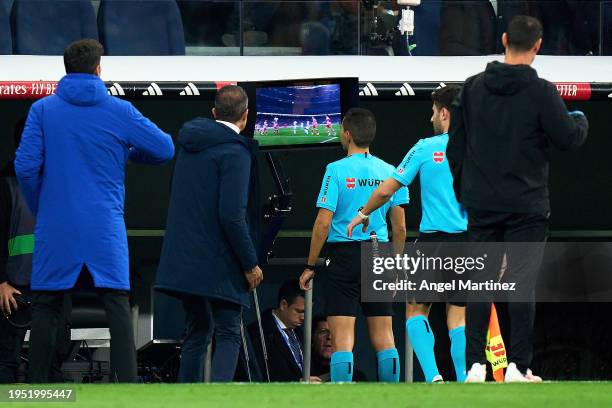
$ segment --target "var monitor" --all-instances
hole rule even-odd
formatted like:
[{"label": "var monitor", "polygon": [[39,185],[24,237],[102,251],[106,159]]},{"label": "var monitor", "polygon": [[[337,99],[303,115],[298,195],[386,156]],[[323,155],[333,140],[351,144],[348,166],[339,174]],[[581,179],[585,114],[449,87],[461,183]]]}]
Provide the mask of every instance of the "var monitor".
[{"label": "var monitor", "polygon": [[247,126],[243,134],[256,139],[262,149],[267,150],[339,146],[340,140],[340,128],[343,116],[347,110],[358,104],[358,78],[328,78],[326,79],[314,79],[283,81],[249,82],[240,84],[246,91],[249,97],[249,113]]}]

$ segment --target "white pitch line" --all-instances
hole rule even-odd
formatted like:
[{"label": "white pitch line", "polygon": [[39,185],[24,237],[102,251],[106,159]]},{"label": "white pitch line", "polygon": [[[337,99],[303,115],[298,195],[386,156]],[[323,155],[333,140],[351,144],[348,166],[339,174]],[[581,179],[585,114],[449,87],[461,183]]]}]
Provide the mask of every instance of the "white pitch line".
[{"label": "white pitch line", "polygon": [[336,139],[336,137],[332,137],[332,138],[325,140],[319,143],[325,143],[332,140]]}]

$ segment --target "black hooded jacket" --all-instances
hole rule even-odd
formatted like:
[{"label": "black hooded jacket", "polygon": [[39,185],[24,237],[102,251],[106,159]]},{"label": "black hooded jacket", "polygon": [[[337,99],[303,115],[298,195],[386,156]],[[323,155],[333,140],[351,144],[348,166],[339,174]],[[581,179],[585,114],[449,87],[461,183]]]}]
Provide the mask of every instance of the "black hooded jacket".
[{"label": "black hooded jacket", "polygon": [[537,72],[528,65],[510,65],[498,62],[488,63],[485,71],[466,80],[461,93],[452,106],[447,156],[454,180],[455,191],[459,201],[467,208],[510,213],[544,213],[550,211],[548,186],[550,151],[553,146],[562,151],[573,151],[585,142],[588,131],[588,122],[584,114],[570,115],[554,84],[538,77]]}]

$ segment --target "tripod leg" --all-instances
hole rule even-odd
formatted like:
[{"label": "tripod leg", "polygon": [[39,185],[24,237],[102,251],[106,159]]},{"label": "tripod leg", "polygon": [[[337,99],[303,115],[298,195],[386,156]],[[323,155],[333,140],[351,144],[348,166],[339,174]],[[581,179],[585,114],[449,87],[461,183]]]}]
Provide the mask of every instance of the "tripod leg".
[{"label": "tripod leg", "polygon": [[270,382],[270,377],[268,359],[267,350],[265,342],[265,338],[263,330],[261,315],[260,310],[257,293],[256,289],[253,289],[253,293],[255,306],[256,315],[259,331],[264,360],[266,376],[267,382]]}]

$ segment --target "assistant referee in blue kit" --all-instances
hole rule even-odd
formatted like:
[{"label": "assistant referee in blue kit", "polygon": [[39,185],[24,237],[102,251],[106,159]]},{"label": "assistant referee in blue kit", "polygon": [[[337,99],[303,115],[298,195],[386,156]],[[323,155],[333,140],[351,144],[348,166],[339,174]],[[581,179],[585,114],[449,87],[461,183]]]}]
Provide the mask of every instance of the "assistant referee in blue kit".
[{"label": "assistant referee in blue kit", "polygon": [[[363,213],[368,214],[386,203],[393,194],[404,186],[410,185],[418,175],[420,180],[422,215],[419,230],[418,242],[463,242],[467,240],[467,212],[457,200],[453,188],[453,179],[446,156],[446,150],[449,139],[448,131],[452,117],[450,113],[451,105],[461,90],[458,86],[451,85],[437,89],[432,94],[432,114],[431,121],[435,135],[418,141],[408,152],[393,174],[374,192],[362,209]],[[434,352],[435,339],[428,320],[431,303],[422,303],[417,300],[406,304],[406,330],[425,376],[426,382],[438,382],[443,380],[438,370]],[[465,303],[450,301],[447,306],[447,323],[451,345],[450,350],[458,382],[464,382],[466,375]],[[365,221],[357,215],[350,224],[348,234],[352,234],[355,227]]]},{"label": "assistant referee in blue kit", "polygon": [[379,380],[383,382],[398,382],[400,370],[399,357],[394,341],[392,327],[392,303],[379,303],[361,302],[361,241],[369,241],[371,232],[375,232],[380,242],[388,242],[387,213],[389,213],[393,231],[393,241],[403,248],[406,232],[403,205],[408,204],[408,192],[405,187],[395,193],[389,202],[370,215],[370,228],[365,232],[359,232],[348,238],[346,233],[349,222],[378,185],[393,173],[394,168],[382,160],[370,154],[369,147],[375,137],[376,123],[374,115],[369,110],[353,108],[344,117],[341,129],[341,144],[348,153],[346,157],[327,166],[317,204],[319,210],[313,230],[308,261],[299,283],[303,289],[309,289],[309,283],[314,275],[314,265],[324,245],[327,240],[328,261],[326,269],[327,283],[324,296],[332,340],[333,353],[331,358],[330,371],[332,382],[351,382],[353,374],[353,361],[354,331],[356,316],[359,306],[367,318],[371,342],[377,353]]}]

